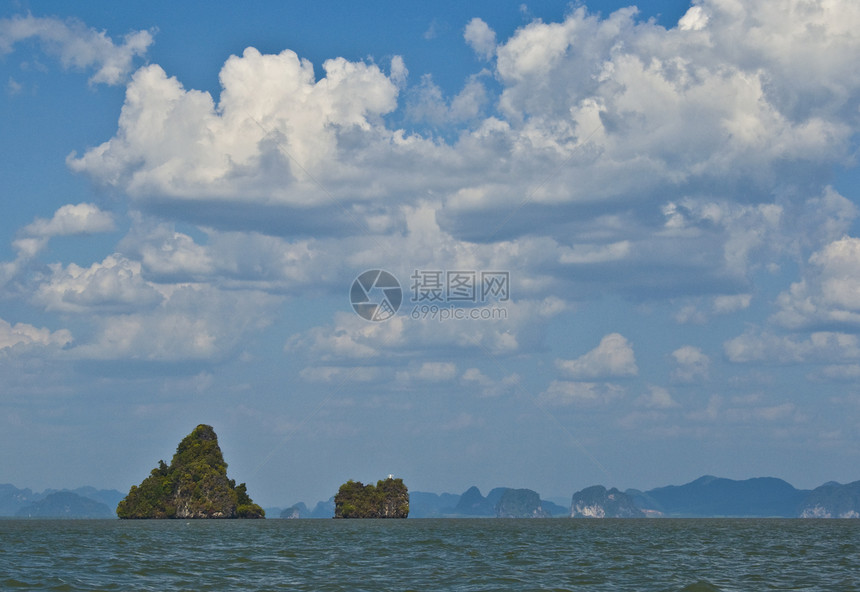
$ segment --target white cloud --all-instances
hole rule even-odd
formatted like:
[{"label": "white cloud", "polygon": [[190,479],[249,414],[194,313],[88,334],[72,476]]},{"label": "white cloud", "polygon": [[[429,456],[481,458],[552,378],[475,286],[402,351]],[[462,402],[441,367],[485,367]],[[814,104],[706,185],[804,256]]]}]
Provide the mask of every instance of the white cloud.
[{"label": "white cloud", "polygon": [[496,47],[496,34],[482,19],[475,17],[467,24],[464,33],[464,38],[467,43],[482,59],[488,60],[492,58]]},{"label": "white cloud", "polygon": [[517,388],[520,382],[520,376],[515,373],[507,375],[498,380],[494,380],[482,372],[477,368],[469,368],[461,375],[461,383],[470,389],[477,389],[477,392],[483,397],[496,397],[510,392]]},{"label": "white cloud", "polygon": [[418,122],[425,122],[437,126],[466,122],[477,119],[481,114],[488,100],[486,88],[480,79],[481,75],[471,76],[460,92],[449,101],[444,96],[440,87],[434,83],[432,77],[428,74],[422,76],[420,85],[411,90],[407,99],[406,109],[409,119]]},{"label": "white cloud", "polygon": [[89,234],[110,232],[116,229],[112,214],[103,211],[93,204],[89,203],[81,203],[74,205],[70,204],[60,207],[54,214],[50,220],[38,219],[22,229],[22,233],[29,236],[44,237],[65,236],[81,234]]},{"label": "white cloud", "polygon": [[860,239],[847,236],[828,244],[809,258],[809,266],[804,269],[804,277],[798,282],[792,284],[788,290],[780,294],[777,300],[779,311],[773,315],[772,320],[785,327],[793,329],[824,327],[837,327],[856,328],[860,323]]},{"label": "white cloud", "polygon": [[709,357],[702,352],[700,348],[694,346],[686,345],[674,350],[671,355],[675,362],[676,366],[672,373],[672,379],[682,382],[693,382],[700,379],[706,379],[708,376],[710,361]]},{"label": "white cloud", "polygon": [[596,348],[574,360],[557,360],[556,364],[559,369],[568,376],[574,378],[587,378],[633,376],[638,375],[638,370],[633,349],[628,340],[618,333],[613,333],[605,336]]},{"label": "white cloud", "polygon": [[779,335],[770,332],[751,329],[741,335],[724,343],[724,350],[729,360],[738,363],[762,362],[786,364],[798,363],[848,361],[860,359],[860,342],[856,335],[833,332],[813,332],[807,338]]},{"label": "white cloud", "polygon": [[110,232],[116,229],[113,215],[90,203],[82,203],[74,205],[70,204],[60,207],[49,220],[40,218],[20,230],[19,237],[12,243],[21,256],[29,258],[34,256],[46,246],[50,238],[57,236],[83,235]]},{"label": "white cloud", "polygon": [[723,295],[714,297],[713,306],[715,313],[721,314],[735,312],[735,311],[747,309],[750,305],[752,298],[752,294],[739,294],[735,295]]},{"label": "white cloud", "polygon": [[49,346],[62,347],[70,344],[73,340],[71,333],[64,328],[53,332],[46,328],[40,328],[24,323],[16,323],[14,326],[0,318],[0,352],[20,346],[40,346],[45,347]]},{"label": "white cloud", "polygon": [[[750,276],[777,257],[796,254],[850,226],[857,208],[830,189],[814,186],[815,171],[848,157],[858,117],[848,116],[860,79],[845,56],[860,48],[854,29],[845,25],[858,11],[849,5],[806,6],[794,1],[783,8],[796,17],[805,9],[819,36],[808,36],[771,1],[731,8],[723,2],[704,0],[691,9],[673,30],[637,20],[635,9],[622,9],[604,19],[578,8],[559,23],[532,22],[501,42],[480,18],[469,22],[465,41],[485,57],[496,56],[492,74],[502,89],[492,117],[482,113],[492,87],[475,74],[456,97],[446,97],[429,79],[408,89],[406,62],[395,56],[387,76],[377,65],[334,59],[324,62],[325,76],[317,80],[311,64],[289,50],[267,56],[252,48],[225,61],[217,103],[209,93],[187,88],[156,64],[138,69],[129,85],[115,136],[67,162],[71,168],[130,197],[136,209],[205,227],[206,242],[172,227],[137,221],[119,252],[141,266],[128,277],[141,284],[187,282],[281,294],[313,289],[335,291],[356,270],[395,262],[402,277],[427,263],[445,269],[509,269],[522,290],[506,324],[393,323],[373,329],[347,314],[292,339],[289,348],[302,346],[328,360],[370,359],[392,346],[412,351],[443,345],[509,354],[536,348],[547,320],[575,301],[613,292],[639,297],[696,294],[708,310],[686,309],[683,319],[705,322],[710,314],[730,313],[750,306]],[[638,374],[633,348],[619,335],[580,359],[558,362],[574,380]],[[40,295],[43,303],[68,312],[83,299],[84,287],[71,288],[72,278],[94,289],[94,276],[107,274],[105,261],[88,270],[54,268]],[[387,117],[403,98],[425,109],[424,121],[458,122],[458,136],[443,140],[392,128]],[[811,225],[822,230],[807,244],[785,242],[814,212],[823,212]],[[23,232],[16,244],[21,252],[39,251],[39,238]],[[107,285],[92,302],[136,303],[132,294],[108,299]],[[809,72],[818,86],[799,82],[797,73]],[[61,229],[59,212],[42,227]],[[565,293],[567,302],[547,295]]]},{"label": "white cloud", "polygon": [[262,293],[247,291],[219,291],[211,286],[172,286],[169,296],[152,310],[95,318],[96,334],[92,339],[73,348],[70,353],[75,358],[112,360],[125,359],[155,362],[216,361],[240,349],[248,336],[257,333],[271,322],[274,308],[281,300]]},{"label": "white cloud", "polygon": [[85,26],[82,22],[72,19],[64,21],[56,18],[41,18],[28,15],[0,19],[0,55],[11,52],[16,44],[32,38],[38,39],[45,52],[58,56],[65,68],[94,69],[95,73],[90,78],[91,83],[121,84],[131,70],[134,58],[144,56],[154,37],[150,31],[139,31],[128,33],[119,45],[104,33]]},{"label": "white cloud", "polygon": [[18,82],[12,77],[10,76],[7,82],[6,87],[6,92],[8,96],[14,96],[20,94],[24,88],[22,84]]},{"label": "white cloud", "polygon": [[653,409],[667,409],[680,406],[672,397],[668,390],[662,387],[656,386],[649,386],[649,392],[638,397],[635,402],[638,405]]},{"label": "white cloud", "polygon": [[709,18],[702,6],[692,6],[678,22],[678,28],[683,31],[699,31],[705,28],[708,22]]},{"label": "white cloud", "polygon": [[553,380],[546,390],[538,396],[538,403],[554,406],[567,406],[571,405],[582,406],[595,406],[607,404],[623,396],[625,391],[622,387],[609,383]]},{"label": "white cloud", "polygon": [[[378,118],[396,107],[397,86],[375,66],[333,58],[322,64],[327,77],[315,82],[312,64],[288,50],[276,55],[262,55],[253,48],[246,49],[242,57],[232,56],[225,64],[219,77],[223,88],[217,107],[208,93],[185,89],[155,64],[138,70],[128,87],[117,136],[80,157],[72,154],[68,161],[73,170],[87,172],[101,183],[124,188],[132,197],[147,198],[154,196],[183,200],[235,201],[263,205],[310,205],[328,199],[315,180],[322,179],[335,185],[362,173],[354,168],[358,163],[339,161],[338,146],[340,134],[346,134],[351,144],[364,135],[369,142],[380,129]],[[401,81],[404,70],[395,68],[394,76]]]},{"label": "white cloud", "polygon": [[[207,93],[186,88],[155,64],[138,70],[128,88],[117,134],[107,142],[67,161],[73,169],[130,196],[140,208],[209,227],[282,236],[339,237],[325,248],[352,252],[352,238],[370,233],[389,236],[412,231],[405,213],[412,208],[430,208],[442,233],[461,248],[503,237],[544,243],[531,252],[530,268],[546,270],[543,278],[527,277],[540,298],[561,278],[576,277],[583,293],[598,287],[631,295],[723,294],[713,309],[727,312],[746,305],[725,295],[749,293],[748,278],[766,261],[809,247],[786,240],[822,205],[803,200],[814,173],[850,156],[850,142],[858,123],[851,98],[860,90],[860,78],[847,57],[860,50],[860,39],[846,22],[859,21],[856,8],[844,2],[822,5],[764,2],[732,8],[716,0],[697,3],[673,30],[637,20],[635,9],[622,9],[603,19],[578,8],[559,23],[532,22],[498,43],[484,21],[472,20],[466,30],[467,41],[481,53],[496,52],[493,75],[502,87],[494,116],[482,113],[491,100],[479,74],[469,79],[457,97],[445,97],[429,78],[407,89],[404,60],[394,57],[388,77],[375,65],[336,59],[324,62],[325,77],[315,80],[311,64],[290,51],[266,56],[251,48],[223,64],[219,103]],[[392,128],[384,117],[397,108],[402,89],[407,112],[422,122],[459,125],[457,136],[446,141]],[[854,216],[844,198],[823,196],[828,205],[819,226],[831,234]],[[811,22],[819,33],[809,36],[799,22]],[[817,83],[800,82],[805,72]]]},{"label": "white cloud", "polygon": [[153,284],[147,282],[141,277],[141,264],[116,254],[108,257],[100,263],[94,263],[88,268],[83,268],[73,263],[65,267],[58,264],[50,264],[51,276],[37,288],[33,298],[48,311],[106,314],[139,311],[152,308],[161,303],[164,297]]}]

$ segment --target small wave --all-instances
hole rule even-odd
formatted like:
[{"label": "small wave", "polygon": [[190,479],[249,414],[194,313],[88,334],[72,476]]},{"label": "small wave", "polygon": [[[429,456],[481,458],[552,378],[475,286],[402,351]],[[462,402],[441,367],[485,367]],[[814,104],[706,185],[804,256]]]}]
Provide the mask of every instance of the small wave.
[{"label": "small wave", "polygon": [[720,592],[720,589],[716,586],[705,580],[702,580],[695,583],[686,586],[679,591],[681,592]]}]

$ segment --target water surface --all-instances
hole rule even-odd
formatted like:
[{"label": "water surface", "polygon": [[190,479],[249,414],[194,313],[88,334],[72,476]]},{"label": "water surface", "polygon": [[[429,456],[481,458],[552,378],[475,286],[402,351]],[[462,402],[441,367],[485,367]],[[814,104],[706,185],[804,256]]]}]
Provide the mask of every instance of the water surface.
[{"label": "water surface", "polygon": [[748,591],[767,590],[856,591],[860,582],[860,520],[744,520],[722,519],[583,520],[565,519],[525,520],[482,519],[462,520],[274,520],[238,521],[0,520],[0,590],[90,591],[95,590],[167,590],[430,591],[550,590],[555,591]]}]

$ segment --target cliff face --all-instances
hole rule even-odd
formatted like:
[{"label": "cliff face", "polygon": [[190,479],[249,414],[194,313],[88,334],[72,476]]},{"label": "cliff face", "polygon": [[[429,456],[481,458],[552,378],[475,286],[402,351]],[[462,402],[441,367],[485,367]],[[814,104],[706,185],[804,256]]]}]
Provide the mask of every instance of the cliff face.
[{"label": "cliff face", "polygon": [[644,517],[645,515],[641,510],[637,508],[630,497],[615,488],[608,490],[603,486],[597,485],[585,489],[573,495],[571,506],[571,517],[602,518],[621,518]]},{"label": "cliff face", "polygon": [[799,514],[800,518],[860,518],[860,481],[847,484],[829,483],[817,488],[809,493],[800,507]]},{"label": "cliff face", "polygon": [[540,497],[537,492],[527,489],[507,489],[503,494],[496,505],[496,516],[500,518],[543,518],[550,517],[548,513],[544,511]]},{"label": "cliff face", "polygon": [[334,498],[335,508],[335,518],[407,518],[409,511],[409,498],[408,491],[402,480],[390,478],[378,481],[376,487],[370,484],[366,485],[351,480],[341,486],[338,493]]},{"label": "cliff face", "polygon": [[201,424],[181,441],[169,466],[162,461],[139,486],[132,486],[128,496],[117,505],[117,515],[122,518],[264,518],[264,511],[249,498],[244,483],[237,486],[233,480],[228,479],[226,471],[227,467],[217,441],[217,436],[211,426]]}]

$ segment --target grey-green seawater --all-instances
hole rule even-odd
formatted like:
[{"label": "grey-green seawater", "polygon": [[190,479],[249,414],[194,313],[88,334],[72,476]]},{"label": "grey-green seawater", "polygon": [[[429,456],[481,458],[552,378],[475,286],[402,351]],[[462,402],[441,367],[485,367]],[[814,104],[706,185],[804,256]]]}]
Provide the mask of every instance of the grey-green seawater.
[{"label": "grey-green seawater", "polygon": [[503,590],[674,591],[751,591],[764,590],[857,591],[860,580],[860,520],[749,520],[720,519],[584,520],[562,519],[530,520],[476,519],[472,520],[413,520],[109,521],[0,520],[0,590],[88,591],[93,590],[187,590],[192,591],[261,590],[333,591],[430,590],[481,591]]}]

